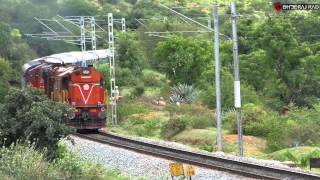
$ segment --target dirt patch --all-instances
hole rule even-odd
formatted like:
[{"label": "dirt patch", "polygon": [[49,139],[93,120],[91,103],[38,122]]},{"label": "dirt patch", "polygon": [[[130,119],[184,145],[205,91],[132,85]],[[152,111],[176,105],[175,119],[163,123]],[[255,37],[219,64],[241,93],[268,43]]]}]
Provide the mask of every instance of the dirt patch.
[{"label": "dirt patch", "polygon": [[156,113],[151,113],[147,114],[135,114],[131,115],[131,117],[138,118],[140,120],[153,119],[160,118],[160,114]]},{"label": "dirt patch", "polygon": [[160,118],[160,115],[156,113],[148,113],[150,114],[146,114],[141,117],[144,119],[151,119]]},{"label": "dirt patch", "polygon": [[[223,139],[226,141],[230,143],[237,143],[238,139],[238,138],[236,134],[232,134],[230,135],[225,135],[224,134]],[[250,144],[254,144],[254,143],[257,138],[253,136],[243,136],[243,140],[247,143]]]},{"label": "dirt patch", "polygon": [[[262,154],[266,146],[266,140],[264,140],[264,139],[252,136],[243,136],[244,144],[244,148],[245,154],[250,155],[257,155],[255,156]],[[238,140],[238,138],[236,134],[232,134],[230,135],[223,135],[223,138],[225,142],[233,144],[237,144]]]}]

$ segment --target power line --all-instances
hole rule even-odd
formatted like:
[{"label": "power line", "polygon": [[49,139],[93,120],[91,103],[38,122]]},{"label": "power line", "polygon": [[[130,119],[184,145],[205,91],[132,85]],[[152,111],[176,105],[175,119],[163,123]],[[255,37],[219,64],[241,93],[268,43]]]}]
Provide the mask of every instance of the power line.
[{"label": "power line", "polygon": [[[287,37],[285,36],[262,36],[258,37],[250,36],[241,36],[239,37],[244,37],[246,39],[250,38],[249,39],[253,38],[251,39],[256,38],[263,38],[270,37],[274,38],[283,37]],[[309,35],[305,35],[293,34],[293,36],[300,37],[320,37],[320,34]]]}]

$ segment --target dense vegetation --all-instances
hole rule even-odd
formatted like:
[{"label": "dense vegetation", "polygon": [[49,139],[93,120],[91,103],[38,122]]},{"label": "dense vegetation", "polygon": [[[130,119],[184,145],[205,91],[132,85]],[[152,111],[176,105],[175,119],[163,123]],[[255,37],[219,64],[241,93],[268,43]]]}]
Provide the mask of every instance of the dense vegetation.
[{"label": "dense vegetation", "polygon": [[72,132],[72,129],[65,125],[63,123],[66,118],[70,118],[72,114],[72,109],[65,104],[57,103],[50,100],[39,91],[34,89],[28,89],[22,90],[13,88],[9,92],[7,96],[5,97],[4,102],[0,107],[0,144],[8,146],[19,141],[27,141],[35,144],[35,147],[42,149],[46,149],[48,157],[52,158],[56,156],[57,144],[61,137],[65,136]]},{"label": "dense vegetation", "polygon": [[2,179],[9,179],[30,180],[28,179],[41,180],[45,179],[48,180],[55,180],[66,179],[73,180],[75,179],[86,180],[90,179],[95,180],[124,180],[129,179],[120,175],[119,172],[107,170],[103,167],[86,161],[79,160],[76,154],[67,151],[65,147],[60,143],[58,150],[59,150],[58,157],[53,161],[48,161],[44,152],[38,150],[31,144],[13,144],[8,147],[0,147],[0,175]]},{"label": "dense vegetation", "polygon": [[[56,0],[0,0],[0,75],[0,92],[1,112],[7,115],[0,117],[1,121],[15,124],[18,113],[7,113],[10,102],[18,100],[5,98],[10,86],[19,86],[21,75],[20,67],[23,63],[38,56],[79,49],[78,47],[63,42],[26,38],[23,33],[39,33],[43,28],[31,18],[36,17],[50,18],[58,14],[63,16],[72,15],[104,15],[108,12],[113,12],[116,18],[126,17],[127,29],[136,30],[123,33],[116,31],[116,46],[117,82],[124,97],[119,106],[119,120],[122,128],[136,135],[176,140],[192,144],[197,140],[184,139],[182,135],[186,130],[200,134],[215,127],[214,118],[215,101],[213,39],[212,33],[179,33],[157,36],[149,36],[146,32],[157,31],[204,30],[191,23],[187,23],[179,17],[160,7],[159,2],[172,6],[184,6],[189,8],[176,10],[192,18],[212,16],[212,8],[206,4],[213,2],[208,0],[192,2],[184,0],[177,1],[169,0],[154,1],[150,0]],[[318,30],[320,26],[320,11],[302,11],[276,12],[271,3],[261,0],[246,0],[237,3],[240,16],[238,21],[239,51],[242,101],[243,107],[244,134],[261,138],[267,140],[265,152],[271,152],[286,148],[298,146],[319,146],[320,121],[319,117],[320,77],[320,47]],[[220,32],[226,36],[220,36],[220,48],[223,116],[225,134],[236,134],[236,126],[233,105],[233,68],[232,41],[226,37],[231,35],[231,27],[229,1],[220,1]],[[203,149],[214,150],[214,139],[200,141]],[[161,107],[153,106],[150,102],[162,96],[168,105]],[[96,64],[97,68],[108,76],[107,64]],[[225,151],[233,152],[236,147],[225,142]],[[181,84],[185,84],[185,93],[174,92]],[[32,112],[45,113],[45,109],[31,108]],[[7,135],[10,137],[28,135],[20,132]],[[196,19],[205,25],[208,20]],[[99,48],[106,48],[100,39]],[[150,118],[138,115],[151,113]],[[33,102],[50,104],[47,100]],[[153,116],[154,111],[161,112],[159,116]],[[184,99],[193,99],[186,104]],[[48,130],[48,136],[55,133]],[[292,4],[300,0],[291,0]],[[29,107],[22,111],[29,112]],[[146,19],[139,22],[135,19]],[[190,94],[190,86],[194,92]],[[4,123],[3,128],[9,125]],[[30,119],[26,117],[28,124]]]}]

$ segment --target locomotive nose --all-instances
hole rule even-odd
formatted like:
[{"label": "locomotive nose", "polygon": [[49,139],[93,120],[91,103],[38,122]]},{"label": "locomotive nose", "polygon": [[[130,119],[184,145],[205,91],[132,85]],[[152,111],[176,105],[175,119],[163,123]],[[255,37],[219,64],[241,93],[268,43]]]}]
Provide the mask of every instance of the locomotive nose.
[{"label": "locomotive nose", "polygon": [[98,118],[101,119],[105,119],[106,117],[106,113],[103,111],[102,111],[98,113]]},{"label": "locomotive nose", "polygon": [[89,119],[89,113],[85,108],[81,113],[81,117],[84,121],[85,120]]}]

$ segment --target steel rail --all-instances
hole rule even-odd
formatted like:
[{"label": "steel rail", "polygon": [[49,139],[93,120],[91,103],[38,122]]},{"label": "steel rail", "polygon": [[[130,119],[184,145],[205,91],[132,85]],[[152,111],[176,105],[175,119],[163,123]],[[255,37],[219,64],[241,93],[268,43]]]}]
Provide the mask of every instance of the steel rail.
[{"label": "steel rail", "polygon": [[91,140],[97,142],[131,150],[141,153],[155,156],[167,159],[181,162],[217,170],[231,172],[231,173],[253,178],[264,179],[298,179],[309,180],[320,179],[320,174],[311,173],[297,170],[266,166],[262,166],[262,165],[219,157],[202,153],[191,152],[189,151],[177,149],[147,142],[140,141],[108,133],[99,132],[95,134],[84,134],[76,133],[73,135],[83,138]]}]

